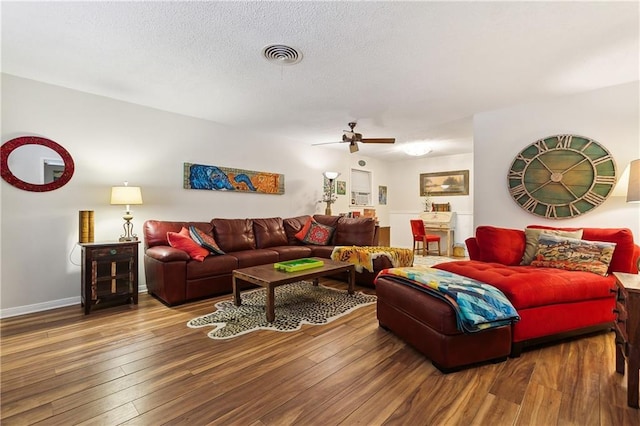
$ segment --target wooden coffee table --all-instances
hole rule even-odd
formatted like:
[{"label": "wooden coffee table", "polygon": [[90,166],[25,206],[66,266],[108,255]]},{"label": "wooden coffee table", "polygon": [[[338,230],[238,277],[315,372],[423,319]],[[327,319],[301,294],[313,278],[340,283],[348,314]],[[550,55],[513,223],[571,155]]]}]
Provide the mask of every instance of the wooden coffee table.
[{"label": "wooden coffee table", "polygon": [[238,269],[233,271],[232,276],[234,303],[237,307],[241,305],[240,289],[237,282],[239,280],[258,285],[266,288],[266,317],[268,322],[273,322],[275,318],[274,291],[275,287],[286,284],[303,280],[313,280],[313,285],[318,285],[318,278],[343,273],[348,273],[348,293],[353,295],[355,284],[355,267],[352,263],[334,261],[329,259],[313,257],[312,259],[324,261],[324,266],[296,272],[285,272],[275,269],[273,264],[269,264]]}]

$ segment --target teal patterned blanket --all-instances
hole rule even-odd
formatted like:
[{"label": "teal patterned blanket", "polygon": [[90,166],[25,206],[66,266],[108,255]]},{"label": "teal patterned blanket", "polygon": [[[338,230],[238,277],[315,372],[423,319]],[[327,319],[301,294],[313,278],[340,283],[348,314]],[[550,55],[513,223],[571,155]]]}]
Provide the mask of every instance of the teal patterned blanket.
[{"label": "teal patterned blanket", "polygon": [[377,277],[387,277],[394,281],[417,289],[439,298],[450,304],[456,312],[459,330],[470,333],[517,322],[520,318],[516,310],[500,290],[490,285],[456,274],[432,268],[419,267],[388,268],[381,271]]}]

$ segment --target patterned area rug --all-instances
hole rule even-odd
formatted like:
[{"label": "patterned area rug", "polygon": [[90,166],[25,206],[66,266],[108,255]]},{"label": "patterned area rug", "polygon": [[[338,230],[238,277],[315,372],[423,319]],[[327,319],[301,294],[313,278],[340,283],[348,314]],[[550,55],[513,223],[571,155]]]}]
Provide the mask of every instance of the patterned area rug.
[{"label": "patterned area rug", "polygon": [[190,320],[186,325],[191,328],[214,327],[207,335],[213,339],[227,339],[257,330],[271,330],[287,332],[299,330],[303,324],[319,325],[326,324],[363,306],[375,303],[377,299],[375,295],[369,295],[359,292],[349,295],[346,291],[331,288],[320,285],[314,287],[310,281],[302,281],[280,286],[275,288],[275,321],[271,323],[266,322],[265,309],[266,290],[262,288],[241,293],[242,306],[235,306],[232,300],[221,301],[215,304],[216,311],[212,313]]}]

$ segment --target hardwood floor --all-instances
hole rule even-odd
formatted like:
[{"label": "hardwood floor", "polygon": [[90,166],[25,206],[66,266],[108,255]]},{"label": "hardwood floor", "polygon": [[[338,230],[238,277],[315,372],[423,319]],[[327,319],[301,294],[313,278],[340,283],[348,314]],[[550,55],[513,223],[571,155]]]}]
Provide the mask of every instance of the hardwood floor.
[{"label": "hardwood floor", "polygon": [[[1,320],[1,423],[57,425],[84,424],[114,425],[205,424],[275,425],[373,425],[382,424],[433,425],[640,425],[640,411],[626,406],[626,380],[614,371],[614,333],[605,333],[524,352],[521,357],[445,375],[433,367],[430,361],[378,326],[373,305],[367,306],[324,326],[304,326],[301,331],[287,333],[259,331],[221,342],[207,338],[207,329],[187,329],[187,320],[212,311],[215,298],[170,309],[146,294],[140,294],[140,305],[97,309],[86,317],[79,306]],[[329,284],[345,288],[343,283],[324,281]]]}]

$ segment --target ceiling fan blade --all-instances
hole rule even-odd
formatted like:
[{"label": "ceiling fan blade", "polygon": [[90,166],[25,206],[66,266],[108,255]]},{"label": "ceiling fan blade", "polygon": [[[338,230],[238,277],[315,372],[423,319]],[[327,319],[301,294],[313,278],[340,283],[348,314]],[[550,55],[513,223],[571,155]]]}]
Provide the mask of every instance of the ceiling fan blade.
[{"label": "ceiling fan blade", "polygon": [[348,142],[346,141],[333,141],[333,142],[315,143],[310,145],[312,146],[325,145],[330,144],[334,144]]},{"label": "ceiling fan blade", "polygon": [[355,141],[351,141],[349,145],[350,153],[354,153],[358,151],[359,151],[359,149],[357,143]]},{"label": "ceiling fan blade", "polygon": [[360,142],[365,143],[383,143],[390,144],[395,143],[395,138],[364,138],[366,139],[361,139]]}]

